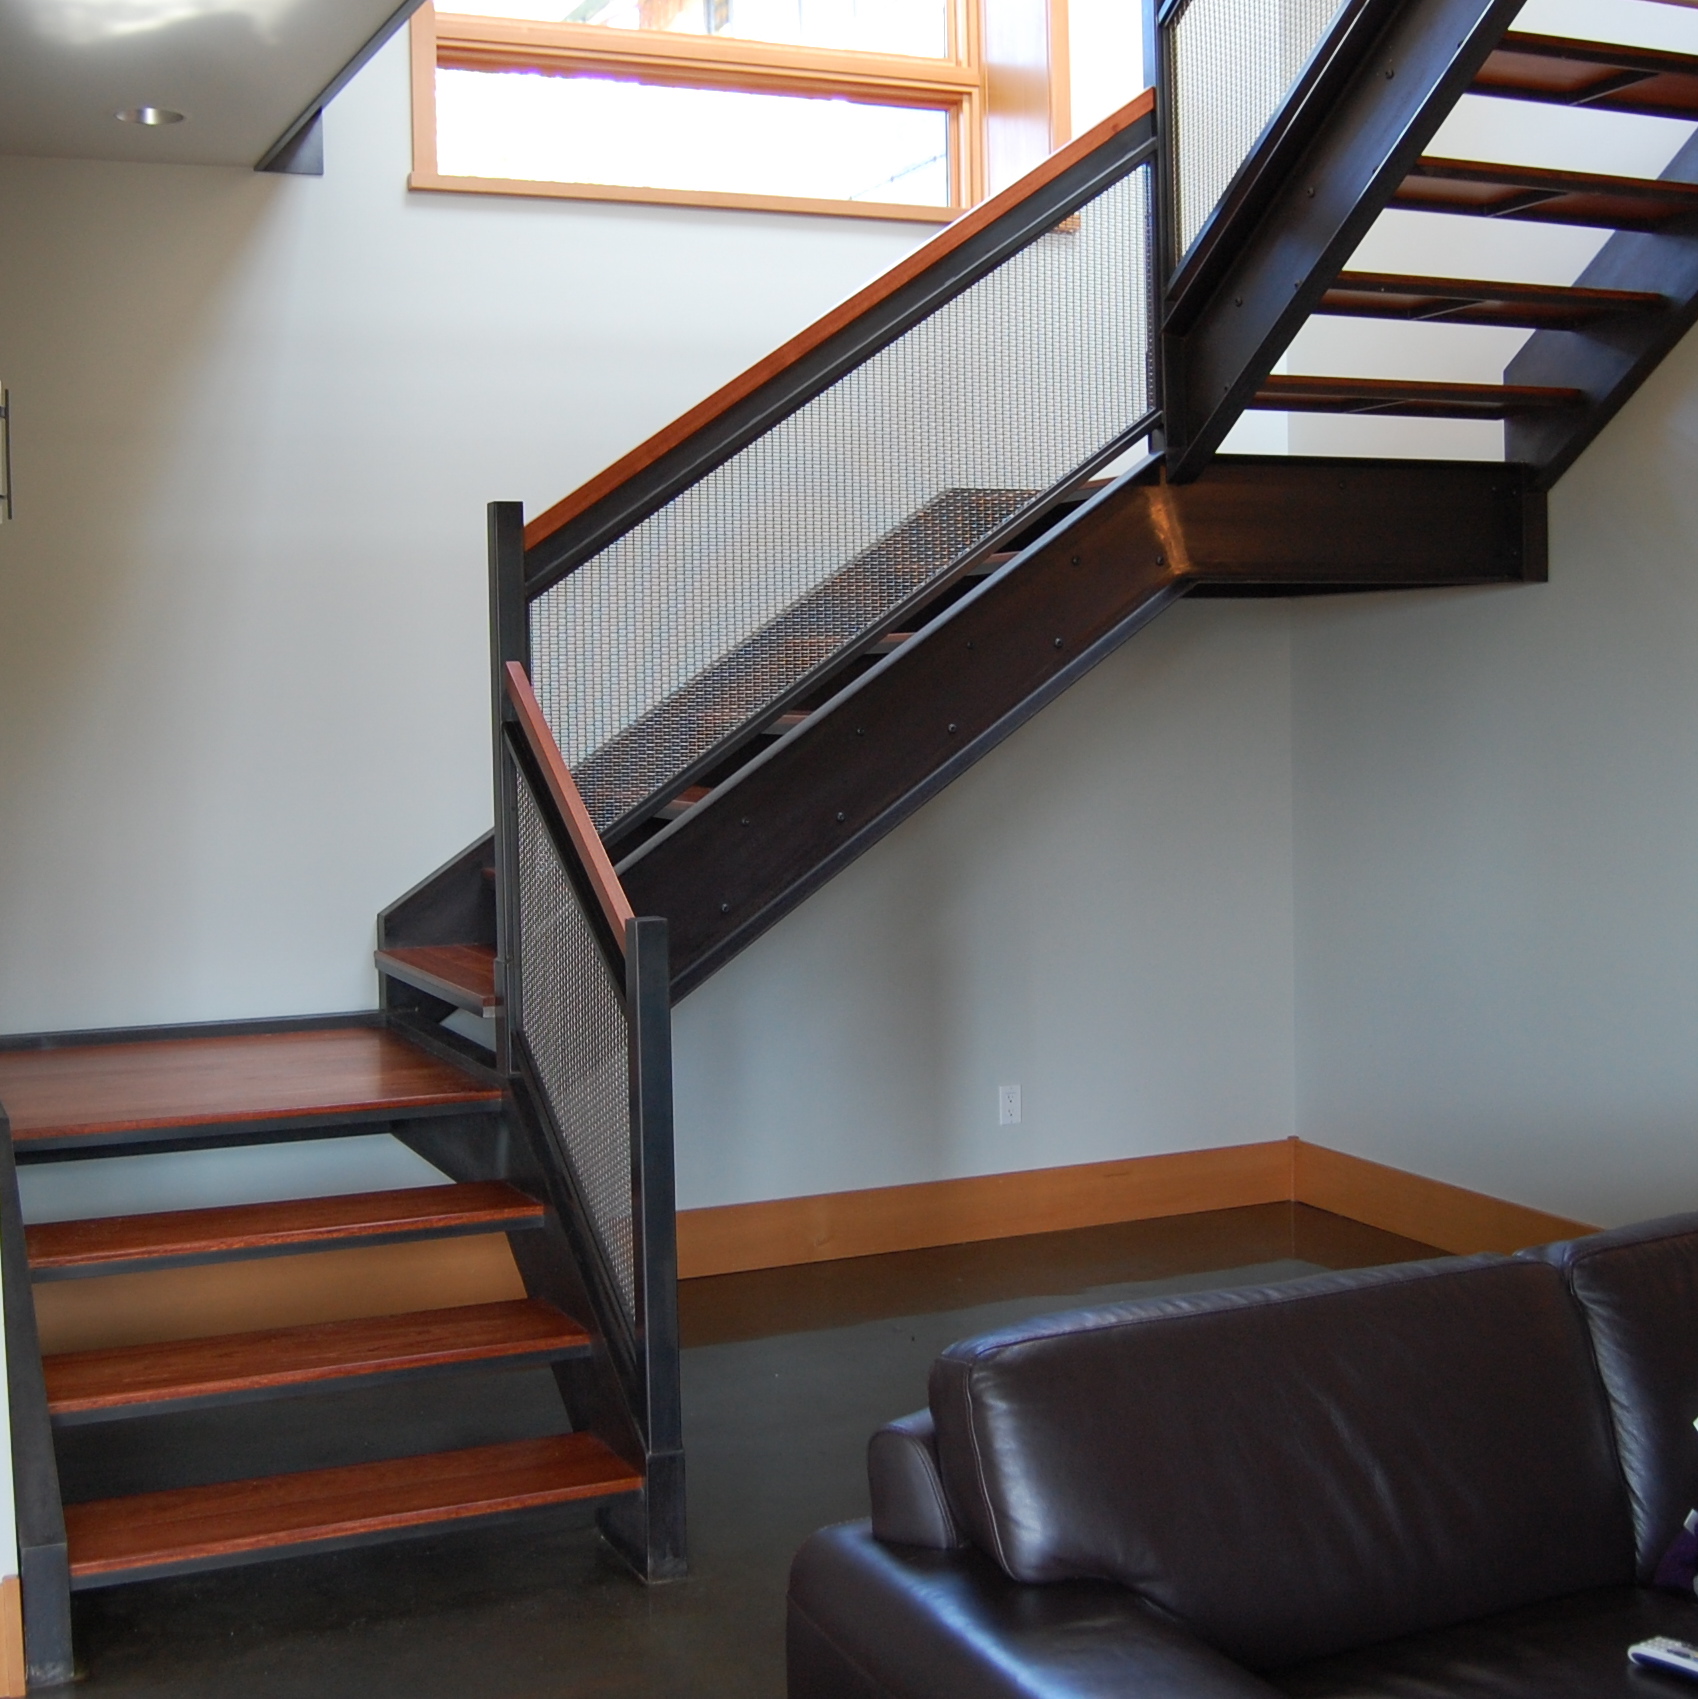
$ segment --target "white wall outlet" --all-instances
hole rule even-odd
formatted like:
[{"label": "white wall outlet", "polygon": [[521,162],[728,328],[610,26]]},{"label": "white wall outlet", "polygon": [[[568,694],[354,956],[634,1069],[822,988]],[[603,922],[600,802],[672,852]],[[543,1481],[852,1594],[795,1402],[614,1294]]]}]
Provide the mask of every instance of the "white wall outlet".
[{"label": "white wall outlet", "polygon": [[1019,1084],[999,1086],[997,1096],[999,1125],[1008,1126],[1021,1124],[1022,1117],[1021,1088]]}]

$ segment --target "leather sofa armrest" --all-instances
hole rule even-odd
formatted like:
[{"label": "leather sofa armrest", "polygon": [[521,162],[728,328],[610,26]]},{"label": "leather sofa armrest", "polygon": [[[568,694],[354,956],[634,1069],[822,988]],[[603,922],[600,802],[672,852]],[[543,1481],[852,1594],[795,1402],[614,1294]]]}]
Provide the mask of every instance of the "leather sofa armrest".
[{"label": "leather sofa armrest", "polygon": [[1278,1699],[1275,1689],[1141,1604],[1130,1591],[1105,1581],[1033,1586],[1012,1582],[980,1554],[889,1546],[875,1538],[867,1522],[821,1530],[804,1543],[791,1566],[787,1632],[789,1699],[1072,1699]]},{"label": "leather sofa armrest", "polygon": [[929,1409],[888,1424],[874,1434],[867,1449],[873,1535],[881,1541],[945,1551],[961,1549],[967,1542],[950,1512],[937,1459],[935,1426]]}]

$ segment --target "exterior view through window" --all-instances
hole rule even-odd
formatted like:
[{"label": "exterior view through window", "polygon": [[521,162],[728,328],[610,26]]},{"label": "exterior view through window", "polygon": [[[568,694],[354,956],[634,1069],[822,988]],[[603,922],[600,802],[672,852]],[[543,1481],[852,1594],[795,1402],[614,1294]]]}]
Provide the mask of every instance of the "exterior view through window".
[{"label": "exterior view through window", "polygon": [[[746,207],[944,222],[1029,169],[1070,135],[1067,12],[1136,11],[1133,0],[463,0],[451,10],[426,5],[414,19],[415,188]],[[1123,101],[1142,87],[1138,66],[1093,67],[1087,101],[1101,105],[1097,84],[1124,84]]]},{"label": "exterior view through window", "polygon": [[950,0],[585,0],[575,5],[539,0],[492,0],[454,8],[466,14],[702,35],[867,52],[941,58],[949,55]]}]

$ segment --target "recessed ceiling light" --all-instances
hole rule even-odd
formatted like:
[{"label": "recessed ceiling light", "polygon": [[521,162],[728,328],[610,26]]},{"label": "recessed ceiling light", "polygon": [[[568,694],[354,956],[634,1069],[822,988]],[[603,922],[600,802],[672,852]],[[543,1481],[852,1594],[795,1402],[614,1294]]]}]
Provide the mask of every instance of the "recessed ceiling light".
[{"label": "recessed ceiling light", "polygon": [[170,125],[184,121],[185,114],[178,111],[147,105],[120,111],[115,115],[120,121],[151,127]]}]

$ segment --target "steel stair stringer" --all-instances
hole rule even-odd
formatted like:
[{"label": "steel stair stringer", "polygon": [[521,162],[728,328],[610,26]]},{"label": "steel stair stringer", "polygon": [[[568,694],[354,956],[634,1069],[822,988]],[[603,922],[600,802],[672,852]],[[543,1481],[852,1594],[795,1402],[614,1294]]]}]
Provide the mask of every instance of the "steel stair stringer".
[{"label": "steel stair stringer", "polygon": [[694,989],[1175,601],[1188,593],[1270,595],[1537,581],[1546,576],[1545,502],[1521,468],[1493,463],[1219,458],[1188,486],[1171,485],[1154,459],[1099,492],[621,863],[618,872],[640,911],[666,915],[672,930],[674,999]]}]

